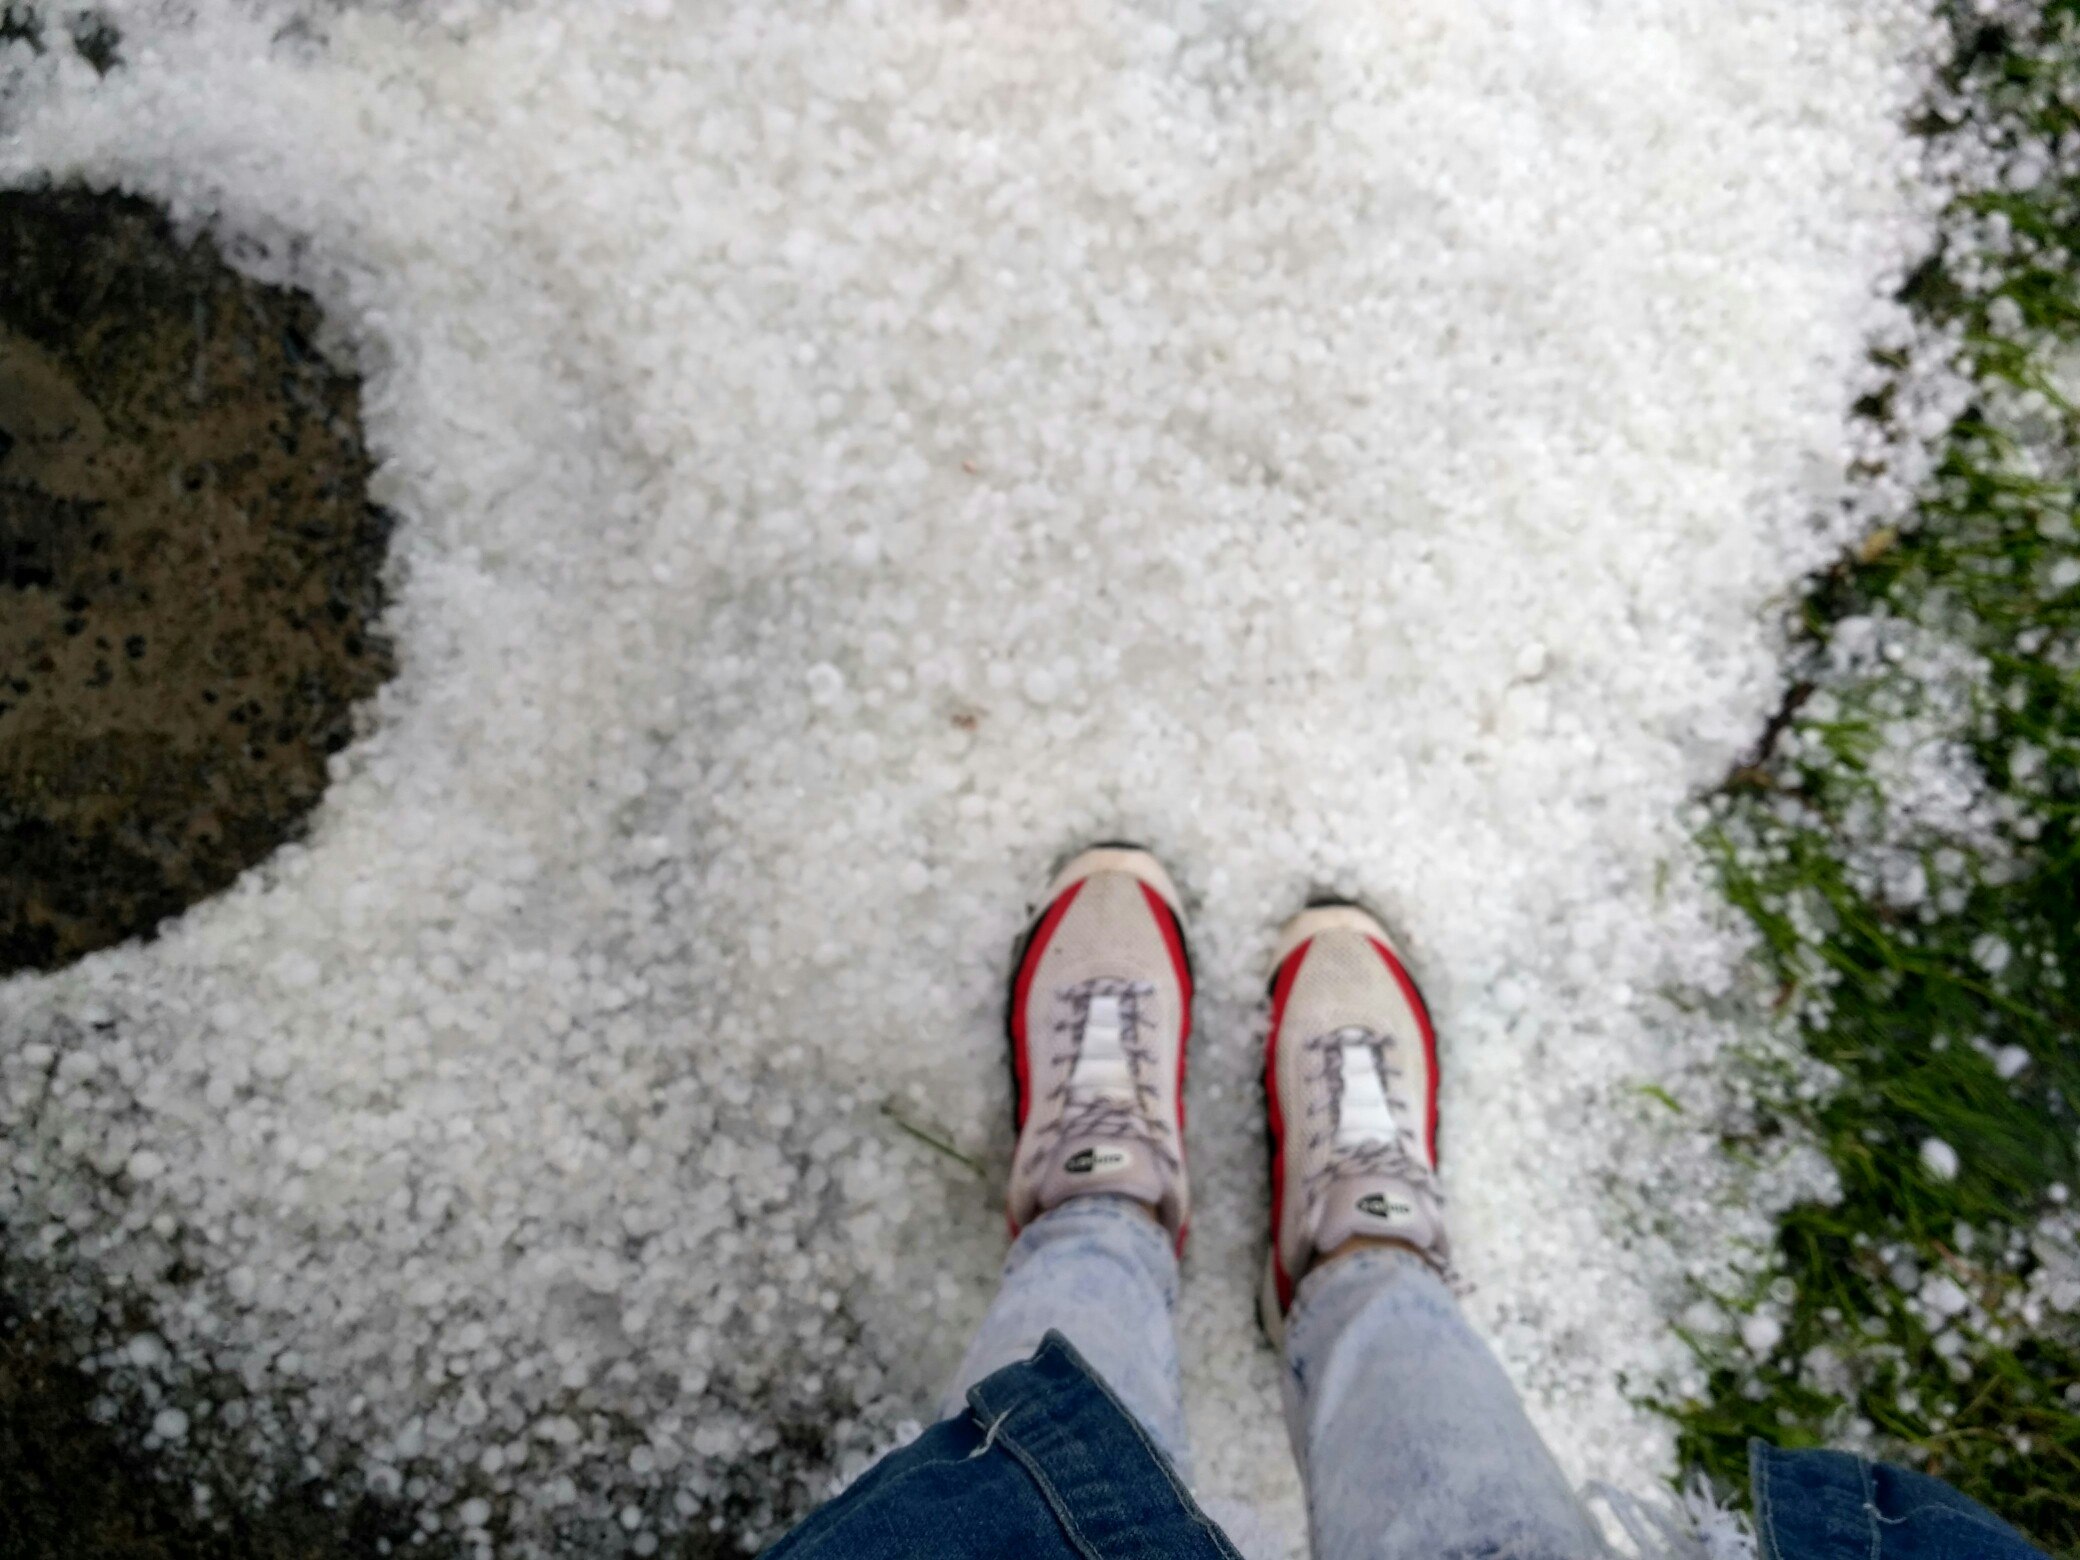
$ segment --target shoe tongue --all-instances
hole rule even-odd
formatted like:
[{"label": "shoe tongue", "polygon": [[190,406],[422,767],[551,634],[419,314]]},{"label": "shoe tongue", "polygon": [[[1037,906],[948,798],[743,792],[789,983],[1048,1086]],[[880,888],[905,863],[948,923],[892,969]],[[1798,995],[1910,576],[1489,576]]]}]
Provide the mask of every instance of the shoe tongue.
[{"label": "shoe tongue", "polygon": [[1444,1232],[1432,1199],[1399,1179],[1383,1176],[1332,1184],[1325,1192],[1313,1242],[1316,1253],[1328,1253],[1354,1237],[1389,1238],[1401,1240],[1425,1252],[1438,1248]]},{"label": "shoe tongue", "polygon": [[1066,1138],[1054,1151],[1039,1180],[1038,1199],[1042,1209],[1050,1209],[1074,1196],[1095,1193],[1125,1196],[1160,1208],[1166,1182],[1151,1146],[1134,1138]]}]

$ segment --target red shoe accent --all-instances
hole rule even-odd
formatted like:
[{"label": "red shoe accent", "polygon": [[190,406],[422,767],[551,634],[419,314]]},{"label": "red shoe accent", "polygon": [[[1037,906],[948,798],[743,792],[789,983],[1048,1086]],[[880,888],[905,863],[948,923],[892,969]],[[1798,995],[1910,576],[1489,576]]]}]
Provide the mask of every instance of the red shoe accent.
[{"label": "red shoe accent", "polygon": [[1277,1079],[1277,1047],[1287,1002],[1305,956],[1312,942],[1311,938],[1290,952],[1274,978],[1270,1026],[1266,1041],[1265,1080],[1268,1111],[1273,1146],[1271,1228],[1274,1275],[1281,1314],[1291,1306],[1296,1281],[1285,1269],[1279,1247],[1285,1185],[1284,1149],[1285,1131]]},{"label": "red shoe accent", "polygon": [[1017,1094],[1015,1105],[1017,1130],[1022,1131],[1027,1118],[1029,1068],[1027,1047],[1026,1012],[1032,984],[1040,959],[1071,905],[1084,885],[1080,880],[1059,896],[1047,910],[1027,941],[1013,987],[1009,1020]]},{"label": "red shoe accent", "polygon": [[[1181,928],[1176,913],[1157,891],[1144,882],[1141,886],[1144,897],[1154,913],[1170,957],[1181,995],[1181,1013],[1176,1088],[1178,1141],[1182,1146],[1186,1119],[1185,1086],[1192,1021],[1194,986]],[[1175,1243],[1176,1254],[1181,1258],[1184,1252],[1190,1228],[1188,1219],[1179,1229]]]},{"label": "red shoe accent", "polygon": [[1157,920],[1179,985],[1182,1006],[1177,1077],[1177,1123],[1181,1143],[1185,1124],[1185,1098],[1184,1089],[1189,1042],[1191,1034],[1194,987],[1181,929],[1176,914],[1156,890],[1142,882],[1142,892]]}]

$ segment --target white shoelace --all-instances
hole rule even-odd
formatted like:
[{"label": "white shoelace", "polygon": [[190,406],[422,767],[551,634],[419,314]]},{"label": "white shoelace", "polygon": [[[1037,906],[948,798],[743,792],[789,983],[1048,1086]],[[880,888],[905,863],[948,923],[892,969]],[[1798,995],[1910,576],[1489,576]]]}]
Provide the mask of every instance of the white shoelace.
[{"label": "white shoelace", "polygon": [[1027,1165],[1036,1170],[1064,1139],[1129,1139],[1144,1142],[1167,1169],[1177,1170],[1178,1162],[1150,1108],[1161,1092],[1152,1078],[1157,1059],[1155,1049],[1140,1038],[1149,1023],[1142,1009],[1156,994],[1152,983],[1098,978],[1057,992],[1062,1015],[1052,1026],[1063,1047],[1050,1058],[1057,1066],[1068,1063],[1069,1073],[1051,1097],[1064,1100],[1059,1116],[1037,1137]]},{"label": "white shoelace", "polygon": [[[1327,1090],[1326,1103],[1310,1107],[1311,1117],[1327,1116],[1326,1124],[1312,1128],[1311,1148],[1329,1139],[1329,1155],[1301,1187],[1311,1240],[1334,1187],[1389,1178],[1405,1186],[1430,1208],[1440,1233],[1445,1197],[1434,1170],[1419,1158],[1411,1146],[1418,1141],[1412,1128],[1400,1124],[1415,1117],[1408,1098],[1392,1091],[1407,1071],[1389,1062],[1387,1037],[1361,1026],[1348,1026],[1311,1039],[1306,1048],[1317,1056]],[[1459,1281],[1443,1252],[1430,1253],[1433,1266],[1455,1286]]]}]

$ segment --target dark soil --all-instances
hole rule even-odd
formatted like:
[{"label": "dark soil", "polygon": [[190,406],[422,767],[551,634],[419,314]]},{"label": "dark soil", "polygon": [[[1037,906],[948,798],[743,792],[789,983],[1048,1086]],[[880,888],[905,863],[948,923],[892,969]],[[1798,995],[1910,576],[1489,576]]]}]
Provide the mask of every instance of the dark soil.
[{"label": "dark soil", "polygon": [[0,192],[0,563],[0,971],[52,967],[155,927],[230,882],[297,832],[327,783],[326,759],[353,735],[355,706],[390,674],[390,653],[372,628],[381,610],[387,518],[367,501],[356,384],[313,348],[319,313],[308,297],[238,277],[206,241],[184,247],[149,206],[123,197],[64,190]]},{"label": "dark soil", "polygon": [[[120,1432],[96,1421],[92,1382],[67,1363],[67,1345],[58,1330],[13,1313],[0,1301],[0,1554],[11,1560],[375,1560],[388,1547],[405,1553],[409,1527],[400,1517],[363,1502],[344,1514],[327,1509],[318,1490],[308,1487],[259,1511],[226,1510],[220,1495],[210,1515],[198,1514],[187,1481],[162,1480]],[[437,1558],[448,1548],[410,1546],[410,1552]]]},{"label": "dark soil", "polygon": [[[0,945],[0,971],[53,967],[157,927],[293,838],[327,783],[326,759],[354,734],[356,706],[390,674],[391,656],[377,632],[388,521],[367,502],[356,383],[314,351],[319,312],[307,297],[239,278],[206,242],[184,247],[152,208],[133,199],[71,190],[0,192]],[[78,1326],[36,1313],[6,1281],[8,1229],[0,1223],[0,1560],[379,1560],[387,1554],[447,1560],[453,1541],[415,1542],[409,1515],[371,1499],[287,1475],[266,1507],[230,1500],[249,1469],[181,1466],[152,1457],[77,1361]],[[724,1501],[722,1533],[700,1526],[669,1549],[677,1560],[731,1556],[742,1509]],[[207,1512],[192,1499],[196,1479],[216,1486]],[[0,7],[0,38],[19,9]]]},{"label": "dark soil", "polygon": [[[293,838],[326,786],[328,757],[354,734],[356,708],[391,672],[391,654],[373,627],[382,609],[387,518],[368,503],[356,383],[314,350],[319,311],[306,296],[239,278],[208,243],[180,244],[153,208],[126,197],[62,190],[0,192],[0,739],[0,972],[52,967],[157,927]],[[186,1479],[166,1483],[121,1430],[96,1418],[94,1383],[74,1366],[69,1331],[26,1314],[0,1293],[0,1555],[9,1560],[322,1560],[376,1556],[397,1521],[364,1501],[334,1513],[309,1486],[260,1510],[197,1514]]]}]

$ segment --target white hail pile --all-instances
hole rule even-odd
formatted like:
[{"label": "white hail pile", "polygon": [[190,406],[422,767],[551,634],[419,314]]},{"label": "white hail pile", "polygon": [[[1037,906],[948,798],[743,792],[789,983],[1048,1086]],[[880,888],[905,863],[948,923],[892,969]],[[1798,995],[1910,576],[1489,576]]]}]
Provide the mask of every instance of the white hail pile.
[{"label": "white hail pile", "polygon": [[[689,1523],[765,1535],[928,1403],[992,1291],[1008,1113],[999,1010],[1008,949],[1051,857],[1097,835],[1149,841],[1186,885],[1204,994],[1189,1094],[1199,1205],[1182,1317],[1201,1488],[1295,1542],[1299,1502],[1250,1296],[1265,1230],[1256,1011],[1272,929],[1317,885],[1366,893],[1403,929],[1443,1033],[1445,1174],[1472,1307],[1571,1473],[1643,1484],[1669,1466],[1669,1433],[1625,1396],[1678,1357],[1662,1316],[1681,1259],[1614,1226],[1606,1189],[1676,1152],[1616,1107],[1632,1081],[1708,1060],[1714,1039],[1655,998],[1671,982],[1723,990],[1738,956],[1686,854],[1678,808],[1751,740],[1778,687],[1765,603],[1830,549],[1862,346],[1919,228],[1902,193],[1909,19],[1877,0],[1041,5],[439,7],[438,17],[131,2],[114,73],[13,46],[0,175],[116,182],[217,227],[245,266],[313,288],[361,372],[380,500],[394,509],[397,674],[337,772],[309,839],[144,944],[0,987],[0,1219],[53,1285],[150,1319],[98,1360],[152,1437],[365,1478],[436,1526],[523,1555],[581,1528],[647,1553]],[[1703,1194],[1662,1212],[1709,1233]],[[904,1129],[950,1138],[980,1174]]]}]

